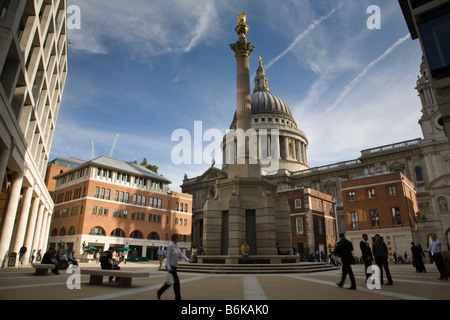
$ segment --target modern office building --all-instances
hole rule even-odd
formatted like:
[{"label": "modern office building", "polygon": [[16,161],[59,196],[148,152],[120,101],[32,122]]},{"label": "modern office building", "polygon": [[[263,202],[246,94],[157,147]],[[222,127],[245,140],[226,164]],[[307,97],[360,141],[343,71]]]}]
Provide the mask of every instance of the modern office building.
[{"label": "modern office building", "polygon": [[1,219],[0,230],[0,260],[4,266],[10,253],[17,252],[25,244],[28,249],[27,256],[34,249],[43,248],[47,242],[47,237],[54,204],[44,182],[46,169],[67,73],[66,0],[2,0],[0,4],[0,175],[1,179],[0,214]]},{"label": "modern office building", "polygon": [[388,173],[380,172],[350,179],[346,181],[342,181],[341,186],[347,239],[353,242],[354,254],[359,257],[361,256],[359,245],[363,234],[368,234],[370,244],[374,238],[375,234],[380,234],[388,248],[390,261],[393,261],[393,254],[402,255],[406,252],[410,253],[410,242],[419,242],[417,227],[417,216],[419,212],[414,184],[401,172]]},{"label": "modern office building", "polygon": [[[170,180],[142,166],[105,156],[101,156],[63,172],[53,177],[56,181],[55,188],[55,207],[50,229],[49,245],[56,248],[64,247],[69,250],[73,250],[79,255],[82,251],[83,246],[91,246],[101,251],[111,248],[118,249],[126,246],[139,257],[146,257],[150,259],[156,259],[156,253],[159,246],[167,247],[170,241],[171,234],[176,233],[181,236],[179,245],[181,249],[190,250],[191,243],[192,195],[169,191]],[[61,161],[68,163],[58,158],[51,162],[51,166]]]}]

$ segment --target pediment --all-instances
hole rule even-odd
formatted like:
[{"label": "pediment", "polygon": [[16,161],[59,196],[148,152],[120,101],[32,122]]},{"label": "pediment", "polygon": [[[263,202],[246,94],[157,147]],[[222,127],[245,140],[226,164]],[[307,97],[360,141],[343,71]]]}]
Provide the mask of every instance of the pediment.
[{"label": "pediment", "polygon": [[426,189],[434,189],[441,188],[450,187],[450,174],[446,174],[437,178],[432,181],[427,185]]},{"label": "pediment", "polygon": [[200,176],[198,177],[197,181],[199,182],[203,182],[215,180],[220,179],[227,178],[227,176],[226,172],[222,170],[215,167],[210,167]]}]

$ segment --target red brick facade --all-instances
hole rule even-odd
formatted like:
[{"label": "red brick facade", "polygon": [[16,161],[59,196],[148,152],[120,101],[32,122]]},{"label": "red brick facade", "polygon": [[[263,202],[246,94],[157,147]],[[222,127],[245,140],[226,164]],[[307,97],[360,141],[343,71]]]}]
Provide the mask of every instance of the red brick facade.
[{"label": "red brick facade", "polygon": [[[180,241],[190,243],[191,239],[192,205],[192,195],[168,191],[168,184],[165,180],[160,181],[144,176],[129,174],[113,168],[102,168],[92,165],[83,168],[76,168],[57,176],[57,180],[54,197],[55,201],[55,208],[51,224],[49,243],[55,245],[62,241],[77,249],[76,238],[82,238],[86,245],[90,245],[103,249],[110,247],[122,247],[127,245],[131,248],[136,248],[139,255],[155,258],[153,253],[161,245],[166,247],[172,233],[180,234]],[[122,173],[125,178],[121,180]]]},{"label": "red brick facade", "polygon": [[311,253],[315,253],[316,251],[323,252],[326,258],[331,249],[333,250],[337,237],[335,214],[335,201],[333,197],[315,190],[307,188],[302,188],[279,192],[278,194],[280,198],[286,198],[290,206],[291,214],[291,223],[292,245],[294,252],[300,254],[304,259]]}]

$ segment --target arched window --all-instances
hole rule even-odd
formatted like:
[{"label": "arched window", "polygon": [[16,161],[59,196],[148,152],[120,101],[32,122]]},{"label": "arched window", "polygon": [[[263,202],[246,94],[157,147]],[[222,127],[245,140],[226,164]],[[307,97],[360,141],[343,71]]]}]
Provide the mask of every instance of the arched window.
[{"label": "arched window", "polygon": [[55,227],[53,230],[52,228],[51,236],[57,236],[57,230]]},{"label": "arched window", "polygon": [[72,227],[70,227],[68,234],[69,235],[75,235],[75,229],[72,225]]},{"label": "arched window", "polygon": [[66,234],[66,229],[63,227],[60,231],[59,235],[61,236],[65,236]]},{"label": "arched window", "polygon": [[123,238],[125,237],[125,233],[122,229],[118,228],[116,229],[115,229],[111,232],[111,236],[118,237],[123,237]]},{"label": "arched window", "polygon": [[143,239],[143,235],[140,231],[136,230],[132,232],[130,236],[130,238]]},{"label": "arched window", "polygon": [[92,228],[89,233],[90,235],[105,236],[106,236],[105,230],[101,227],[97,226],[93,228]]},{"label": "arched window", "polygon": [[147,239],[154,240],[160,240],[160,239],[159,235],[155,232],[151,232],[148,236]]},{"label": "arched window", "polygon": [[415,168],[415,172],[417,181],[423,181],[423,177],[422,170],[420,166],[416,166]]}]

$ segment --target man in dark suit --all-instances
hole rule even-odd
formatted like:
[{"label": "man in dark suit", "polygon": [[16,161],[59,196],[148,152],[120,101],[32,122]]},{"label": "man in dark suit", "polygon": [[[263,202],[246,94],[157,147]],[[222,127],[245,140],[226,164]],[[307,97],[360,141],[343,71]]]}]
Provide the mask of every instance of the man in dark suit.
[{"label": "man in dark suit", "polygon": [[364,262],[365,266],[366,279],[372,275],[368,273],[367,272],[368,267],[372,265],[373,257],[372,251],[368,242],[368,238],[367,234],[363,234],[362,237],[363,241],[362,239],[360,243],[360,247],[362,254],[362,258]]},{"label": "man in dark suit", "polygon": [[336,284],[340,287],[342,287],[345,281],[347,274],[348,274],[351,282],[351,286],[347,289],[356,289],[356,283],[354,275],[351,266],[354,260],[353,253],[352,255],[353,247],[352,242],[346,239],[344,233],[339,234],[340,239],[336,246],[336,252],[337,256],[341,259],[342,265],[342,272],[341,281]]}]

